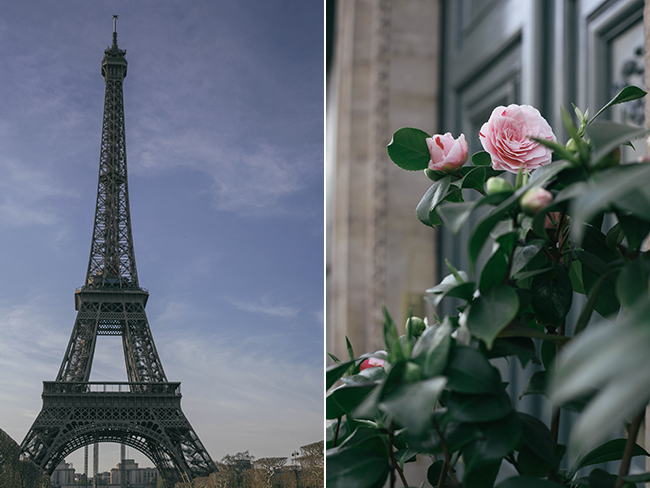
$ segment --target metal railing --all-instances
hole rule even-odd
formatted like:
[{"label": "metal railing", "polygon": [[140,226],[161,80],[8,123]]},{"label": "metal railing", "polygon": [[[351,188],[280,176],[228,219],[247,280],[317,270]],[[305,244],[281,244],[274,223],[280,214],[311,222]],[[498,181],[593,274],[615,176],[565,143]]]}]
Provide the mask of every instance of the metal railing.
[{"label": "metal railing", "polygon": [[180,382],[170,383],[136,382],[138,383],[124,382],[43,382],[43,394],[61,394],[74,393],[78,394],[87,393],[122,393],[150,395],[181,395]]}]

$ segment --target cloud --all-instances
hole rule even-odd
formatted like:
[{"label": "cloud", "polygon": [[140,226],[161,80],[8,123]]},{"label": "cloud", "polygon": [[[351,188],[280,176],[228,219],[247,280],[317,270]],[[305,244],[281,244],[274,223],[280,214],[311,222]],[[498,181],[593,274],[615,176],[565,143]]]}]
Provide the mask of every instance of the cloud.
[{"label": "cloud", "polygon": [[250,301],[244,301],[232,299],[227,300],[236,307],[241,310],[253,313],[258,313],[267,315],[278,316],[286,318],[298,316],[299,308],[283,305],[270,303],[269,299],[263,296],[257,303]]},{"label": "cloud", "polygon": [[[181,379],[184,398],[184,411],[202,439],[220,439],[206,444],[213,457],[218,459],[227,454],[266,445],[274,446],[273,451],[252,452],[256,457],[285,455],[305,444],[322,439],[323,398],[322,385],[316,378],[322,378],[322,365],[320,360],[311,364],[295,365],[278,355],[273,348],[250,350],[247,343],[235,343],[213,337],[207,338],[189,334],[178,334],[173,341],[166,340],[163,353],[171,359],[168,373],[171,377]],[[268,444],[261,439],[269,439]]]},{"label": "cloud", "polygon": [[3,157],[0,161],[0,173],[2,177],[0,181],[0,222],[11,226],[52,225],[60,223],[60,218],[53,206],[45,205],[44,201],[50,198],[63,196],[68,197],[77,196],[74,192],[67,189],[51,174],[45,170],[35,168],[33,164]]}]

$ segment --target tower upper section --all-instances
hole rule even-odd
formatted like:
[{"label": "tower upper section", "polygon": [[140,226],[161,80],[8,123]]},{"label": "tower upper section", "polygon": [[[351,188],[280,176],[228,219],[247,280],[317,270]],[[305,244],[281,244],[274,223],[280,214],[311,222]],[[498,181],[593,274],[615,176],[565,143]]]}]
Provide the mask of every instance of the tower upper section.
[{"label": "tower upper section", "polygon": [[106,51],[102,63],[102,73],[106,86],[102,130],[97,199],[95,218],[89,265],[84,289],[130,289],[139,289],[135,260],[129,207],[126,148],[123,96],[123,83],[127,70],[126,51],[117,47],[116,16],[114,16],[113,43]]},{"label": "tower upper section", "polygon": [[116,25],[117,15],[113,16],[114,23],[112,45],[104,51],[105,55],[102,61],[102,67],[101,72],[107,83],[109,79],[118,79],[122,80],[126,77],[128,64],[125,58],[126,50],[120,50],[117,45],[117,38]]}]

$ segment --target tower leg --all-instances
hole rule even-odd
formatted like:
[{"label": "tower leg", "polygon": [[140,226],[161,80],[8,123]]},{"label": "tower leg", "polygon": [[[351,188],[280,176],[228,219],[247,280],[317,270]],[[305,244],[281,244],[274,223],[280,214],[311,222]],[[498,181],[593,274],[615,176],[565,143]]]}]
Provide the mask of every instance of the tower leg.
[{"label": "tower leg", "polygon": [[120,483],[122,487],[126,487],[127,486],[125,466],[126,452],[125,454],[126,448],[125,444],[121,444],[120,455]]},{"label": "tower leg", "polygon": [[89,448],[87,444],[84,448],[84,486],[88,486],[88,462]]},{"label": "tower leg", "polygon": [[99,451],[99,443],[95,442],[94,444],[93,459],[93,484],[94,488],[98,488],[98,473]]}]

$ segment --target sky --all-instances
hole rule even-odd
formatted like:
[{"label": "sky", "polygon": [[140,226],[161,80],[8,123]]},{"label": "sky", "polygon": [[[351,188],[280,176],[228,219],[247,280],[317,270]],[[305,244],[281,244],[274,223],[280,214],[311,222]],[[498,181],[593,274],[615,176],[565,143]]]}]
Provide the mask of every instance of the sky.
[{"label": "sky", "polygon": [[[104,89],[100,68],[102,57],[112,41],[113,15],[117,15],[118,46],[127,51],[128,73],[124,83],[124,95],[131,218],[139,283],[151,293],[146,310],[153,337],[168,380],[182,382],[182,409],[214,460],[247,450],[255,457],[288,456],[303,445],[323,440],[323,5],[319,1],[240,0],[236,2],[151,0],[90,2],[85,0],[15,2],[0,0],[0,327],[0,427],[20,444],[41,408],[42,382],[55,380],[75,322],[74,290],[83,285],[88,264],[96,199]],[[127,381],[120,337],[99,338],[90,381]],[[100,472],[119,463],[119,445],[100,445]],[[66,459],[83,471],[82,449]],[[146,466],[152,463],[129,447],[129,457]]]}]

